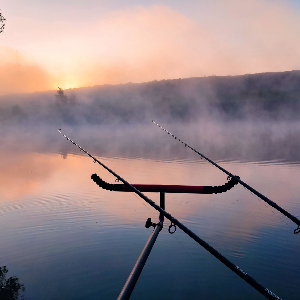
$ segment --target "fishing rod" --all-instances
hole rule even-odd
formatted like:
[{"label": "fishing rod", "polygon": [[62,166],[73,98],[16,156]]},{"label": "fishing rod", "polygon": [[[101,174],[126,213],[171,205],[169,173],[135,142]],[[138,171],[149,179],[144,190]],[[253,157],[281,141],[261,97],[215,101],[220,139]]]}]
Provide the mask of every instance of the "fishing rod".
[{"label": "fishing rod", "polygon": [[291,220],[299,226],[294,231],[295,234],[298,234],[300,231],[300,220],[285,210],[265,196],[257,191],[253,188],[244,182],[237,176],[233,175],[233,174],[226,170],[216,163],[186,143],[170,132],[153,120],[152,121],[152,122],[164,131],[170,135],[176,140],[177,140],[193,151],[212,164],[229,176],[235,179],[236,180],[247,189],[249,190],[260,198],[274,208],[283,214]]},{"label": "fishing rod", "polygon": [[134,192],[138,195],[154,208],[161,213],[159,214],[165,217],[172,222],[169,228],[174,227],[178,226],[182,230],[204,248],[235,273],[268,299],[282,300],[282,299],[268,289],[264,287],[239,267],[231,262],[215,249],[199,237],[192,231],[157,204],[146,196],[136,188],[112,170],[105,165],[76,143],[61,132],[61,129],[57,130],[69,141],[79,148],[79,149],[85,153],[104,168],[116,177],[120,181],[121,181]]}]

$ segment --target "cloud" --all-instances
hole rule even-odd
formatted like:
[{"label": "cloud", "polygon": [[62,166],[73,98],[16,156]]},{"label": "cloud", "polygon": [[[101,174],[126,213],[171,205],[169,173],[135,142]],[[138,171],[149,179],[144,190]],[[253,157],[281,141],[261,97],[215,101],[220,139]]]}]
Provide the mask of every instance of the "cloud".
[{"label": "cloud", "polygon": [[[16,76],[20,90],[45,89],[49,86],[76,87],[110,83],[141,82],[173,78],[218,75],[228,75],[300,69],[300,20],[299,15],[286,2],[265,0],[241,1],[234,0],[222,1],[218,0],[199,5],[199,18],[191,19],[163,5],[156,5],[146,8],[141,6],[111,13],[96,22],[92,20],[81,23],[67,19],[63,22],[41,23],[33,25],[31,20],[28,31],[32,28],[32,34],[28,32],[28,51],[39,64],[25,64],[26,71],[21,71],[16,63],[5,66],[5,73],[10,74],[6,80],[13,82],[12,76]],[[33,76],[25,76],[27,71]],[[26,39],[20,37],[24,44]]]},{"label": "cloud", "polygon": [[155,6],[147,8],[140,7],[125,11],[115,12],[88,30],[87,39],[82,41],[84,46],[77,44],[76,48],[81,52],[72,68],[72,73],[76,73],[80,81],[88,85],[105,83],[138,82],[171,78],[216,75],[231,75],[272,71],[282,71],[294,69],[300,69],[300,42],[298,38],[300,34],[300,17],[282,2],[259,1],[243,2],[233,0],[231,1],[218,1],[211,5],[210,10],[211,15],[203,20],[191,20],[165,6]]},{"label": "cloud", "polygon": [[39,65],[33,62],[28,59],[21,53],[11,48],[7,47],[0,47],[0,94],[18,93],[22,93],[46,90],[50,90],[53,86],[51,84],[52,79],[50,74],[43,68]]},{"label": "cloud", "polygon": [[249,73],[269,71],[282,71],[300,68],[300,62],[298,58],[300,53],[300,43],[297,37],[300,33],[300,22],[299,13],[294,10],[282,1],[269,1],[265,0],[261,1],[241,1],[231,0],[229,1],[219,2],[216,8],[216,17],[211,20],[212,32],[218,37],[220,53],[226,53],[228,58],[227,69],[231,63],[232,72],[236,71],[245,73]]}]

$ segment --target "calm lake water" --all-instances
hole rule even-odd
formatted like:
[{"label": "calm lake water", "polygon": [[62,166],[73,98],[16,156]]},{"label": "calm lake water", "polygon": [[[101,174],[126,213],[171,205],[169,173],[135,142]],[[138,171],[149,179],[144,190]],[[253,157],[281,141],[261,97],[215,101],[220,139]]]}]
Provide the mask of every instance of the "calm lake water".
[{"label": "calm lake water", "polygon": [[[6,265],[10,276],[17,276],[25,286],[25,299],[65,299],[69,300],[90,299],[116,299],[152,231],[144,227],[146,219],[158,220],[158,213],[135,194],[102,190],[90,178],[91,174],[96,173],[109,183],[114,183],[115,178],[60,135],[55,128],[13,129],[3,134],[0,177],[1,181],[0,220],[0,266]],[[292,233],[297,226],[291,221],[238,184],[231,190],[219,195],[166,194],[166,210],[255,279],[283,299],[300,299],[300,235]],[[231,172],[294,215],[300,216],[300,170],[299,125],[281,131],[274,125],[261,128],[254,127],[239,134],[240,126],[232,133],[218,129],[206,135],[191,125],[185,133],[181,127],[172,126],[180,137]],[[146,133],[144,127],[105,128],[65,128],[64,132],[130,183],[155,184],[220,185],[227,182],[226,175],[153,126]],[[168,233],[169,220],[165,220],[165,226],[159,235],[131,299],[266,299],[179,229],[172,235]],[[150,198],[159,204],[159,193],[145,193]],[[216,137],[223,141],[219,144],[215,142]]]}]

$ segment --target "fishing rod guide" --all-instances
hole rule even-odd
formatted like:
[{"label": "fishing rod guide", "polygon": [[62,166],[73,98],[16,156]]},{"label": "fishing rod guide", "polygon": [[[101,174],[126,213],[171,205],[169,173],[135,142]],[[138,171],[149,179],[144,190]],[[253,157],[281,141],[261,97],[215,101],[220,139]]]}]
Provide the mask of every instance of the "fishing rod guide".
[{"label": "fishing rod guide", "polygon": [[[122,300],[129,299],[132,292],[141,272],[154,244],[159,232],[162,228],[163,217],[165,217],[171,221],[171,224],[169,228],[169,233],[174,233],[177,226],[218,259],[220,261],[264,296],[269,299],[282,300],[279,297],[268,289],[264,287],[240,268],[232,263],[215,249],[198,236],[170,214],[164,210],[165,206],[164,199],[164,192],[160,192],[160,206],[146,196],[140,191],[120,176],[97,159],[76,143],[70,139],[58,129],[58,131],[68,140],[78,147],[79,149],[85,153],[104,168],[112,174],[120,181],[143,199],[160,213],[159,217],[160,221],[154,230],[134,267],[127,280],[117,300]],[[231,177],[241,182],[238,177],[233,175],[228,172]],[[170,229],[174,226],[175,228],[174,232],[170,232]]]}]

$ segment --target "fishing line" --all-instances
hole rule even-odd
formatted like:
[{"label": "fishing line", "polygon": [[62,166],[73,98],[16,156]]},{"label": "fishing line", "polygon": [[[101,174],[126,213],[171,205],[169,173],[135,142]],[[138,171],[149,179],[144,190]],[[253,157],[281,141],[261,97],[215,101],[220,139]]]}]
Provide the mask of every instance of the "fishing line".
[{"label": "fishing line", "polygon": [[149,211],[151,211],[149,207],[144,203],[140,197],[138,197],[134,192],[134,196],[146,207]]},{"label": "fishing line", "polygon": [[260,198],[268,204],[283,214],[291,220],[296,224],[299,226],[294,231],[295,234],[300,232],[300,220],[285,210],[265,196],[257,191],[253,188],[241,180],[239,177],[232,174],[210,159],[192,147],[164,128],[156,122],[153,119],[152,122],[164,131],[169,135],[170,135],[176,140],[177,140],[190,149],[212,164],[222,171],[223,172],[232,178],[236,179],[240,184]]},{"label": "fishing line", "polygon": [[[256,199],[261,203],[269,210],[275,215],[277,215],[284,224],[288,226],[286,227],[290,227],[290,223],[289,225],[286,221],[287,220],[283,218],[282,215],[279,214],[278,216],[275,211],[271,208],[273,207],[267,206],[265,202],[261,202],[261,199],[255,195],[252,191],[250,191],[251,195],[255,197],[255,199]],[[294,215],[298,218],[300,216]]]},{"label": "fishing line", "polygon": [[143,199],[154,208],[162,215],[172,222],[171,223],[177,226],[188,235],[195,241],[209,252],[216,258],[236,274],[244,280],[259,292],[267,298],[270,299],[280,300],[281,298],[268,289],[263,286],[254,279],[248,274],[239,267],[230,261],[215,249],[203,240],[186,226],[163,209],[124,179],[93,156],[61,132],[61,129],[57,130],[69,141],[71,142],[90,157],[96,162],[122,182],[129,188]]},{"label": "fishing line", "polygon": [[185,248],[184,244],[182,244],[176,236],[177,235],[172,235],[177,241],[181,247],[186,252],[190,258],[194,260],[194,263],[196,261],[188,251],[186,247]]}]

